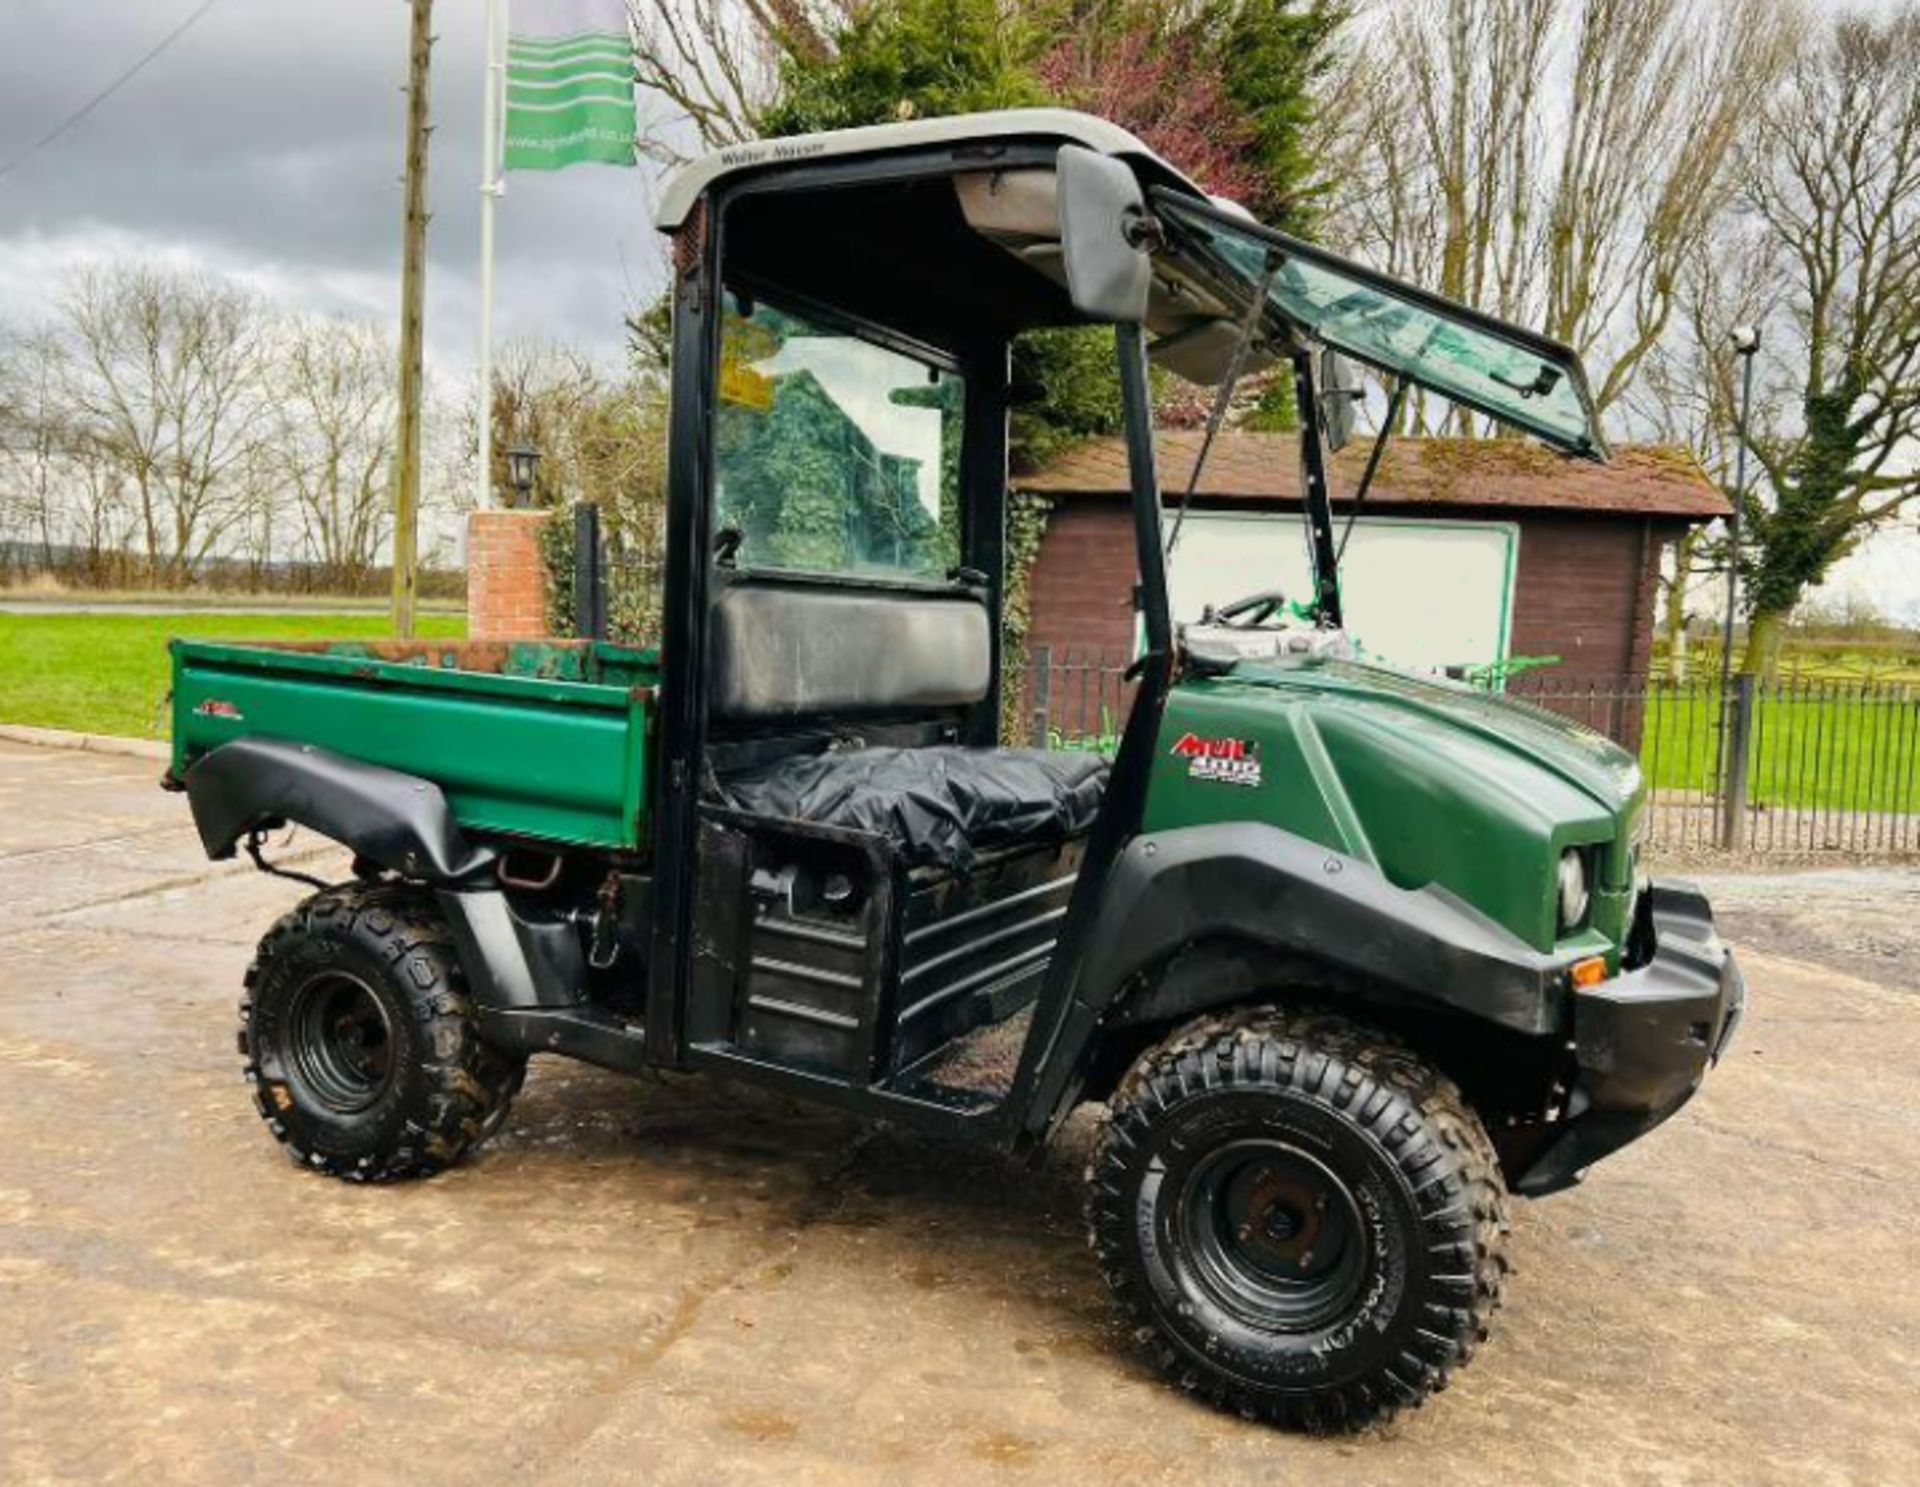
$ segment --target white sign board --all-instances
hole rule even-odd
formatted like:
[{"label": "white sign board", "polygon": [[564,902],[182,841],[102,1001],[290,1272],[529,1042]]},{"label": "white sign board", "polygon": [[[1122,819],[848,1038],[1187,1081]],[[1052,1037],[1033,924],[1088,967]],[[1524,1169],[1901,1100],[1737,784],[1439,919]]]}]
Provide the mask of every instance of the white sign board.
[{"label": "white sign board", "polygon": [[[1519,532],[1516,524],[1368,517],[1356,522],[1341,564],[1345,628],[1368,655],[1410,669],[1438,671],[1451,666],[1493,665],[1507,660]],[[1304,518],[1298,513],[1238,513],[1189,511],[1169,569],[1170,597],[1175,623],[1198,620],[1205,605],[1220,606],[1252,594],[1279,588],[1291,600],[1306,602],[1313,597]],[[1344,513],[1335,512],[1335,541],[1346,523]]]}]

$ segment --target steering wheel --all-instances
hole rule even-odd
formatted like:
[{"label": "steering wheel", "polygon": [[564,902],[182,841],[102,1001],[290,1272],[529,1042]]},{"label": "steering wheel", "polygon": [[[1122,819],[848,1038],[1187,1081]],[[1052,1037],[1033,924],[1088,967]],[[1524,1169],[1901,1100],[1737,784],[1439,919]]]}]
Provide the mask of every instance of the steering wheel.
[{"label": "steering wheel", "polygon": [[1270,590],[1244,597],[1209,612],[1204,619],[1208,622],[1244,629],[1258,629],[1286,606],[1286,597],[1280,590]]}]

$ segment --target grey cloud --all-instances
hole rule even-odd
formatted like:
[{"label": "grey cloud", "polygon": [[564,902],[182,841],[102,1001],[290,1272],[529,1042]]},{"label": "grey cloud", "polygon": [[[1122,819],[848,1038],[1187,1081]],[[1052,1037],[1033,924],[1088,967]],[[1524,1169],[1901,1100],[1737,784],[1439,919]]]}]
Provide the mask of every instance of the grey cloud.
[{"label": "grey cloud", "polygon": [[[300,304],[391,315],[397,302],[403,97],[408,11],[400,0],[223,0],[198,26],[82,125],[0,181],[0,261],[44,263],[70,254],[22,251],[27,244],[86,252],[104,243],[178,253],[270,283]],[[621,346],[621,314],[658,282],[660,258],[645,211],[651,188],[644,172],[585,167],[548,177],[514,176],[500,216],[499,321],[501,335],[553,334],[612,354]],[[476,330],[482,0],[439,0],[434,83],[428,336],[436,358],[451,372],[471,361]],[[190,0],[10,0],[0,24],[0,156],[12,155],[129,63],[190,10]],[[16,308],[50,286],[10,283],[5,300]]]}]

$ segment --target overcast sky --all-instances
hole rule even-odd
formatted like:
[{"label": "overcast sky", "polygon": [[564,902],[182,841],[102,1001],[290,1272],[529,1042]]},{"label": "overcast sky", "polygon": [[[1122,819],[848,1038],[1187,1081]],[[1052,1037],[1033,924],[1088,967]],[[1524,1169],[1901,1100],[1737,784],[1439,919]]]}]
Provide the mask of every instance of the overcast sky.
[{"label": "overcast sky", "polygon": [[[88,119],[0,180],[0,317],[28,317],[53,289],[64,266],[89,258],[126,255],[196,264],[248,280],[283,303],[390,319],[397,315],[405,70],[409,11],[403,0],[222,0],[192,30]],[[497,312],[500,337],[544,333],[618,355],[623,313],[660,283],[661,255],[648,220],[652,172],[583,165],[557,174],[514,174],[500,214]],[[191,11],[198,0],[0,0],[0,161],[13,157],[129,65]],[[427,329],[431,358],[450,375],[468,370],[475,356],[482,0],[440,0],[432,86],[431,221]]]}]

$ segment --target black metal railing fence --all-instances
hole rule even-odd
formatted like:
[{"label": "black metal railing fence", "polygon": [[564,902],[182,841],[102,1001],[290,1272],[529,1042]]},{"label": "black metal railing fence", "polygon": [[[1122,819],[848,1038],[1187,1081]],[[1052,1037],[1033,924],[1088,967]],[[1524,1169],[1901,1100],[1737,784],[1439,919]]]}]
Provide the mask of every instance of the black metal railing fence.
[{"label": "black metal railing fence", "polygon": [[583,503],[572,507],[563,562],[549,571],[550,609],[569,617],[574,636],[607,640],[639,649],[660,644],[664,585],[664,557],[657,544],[638,545],[609,532],[597,506]]}]

